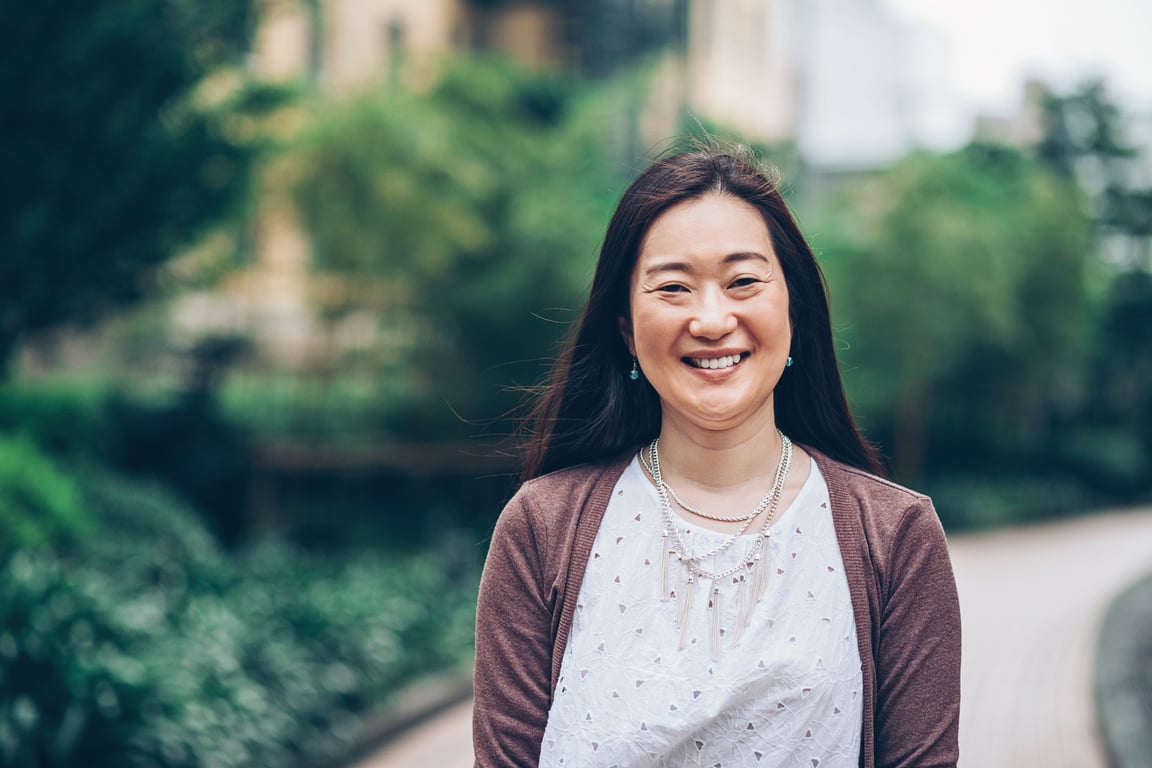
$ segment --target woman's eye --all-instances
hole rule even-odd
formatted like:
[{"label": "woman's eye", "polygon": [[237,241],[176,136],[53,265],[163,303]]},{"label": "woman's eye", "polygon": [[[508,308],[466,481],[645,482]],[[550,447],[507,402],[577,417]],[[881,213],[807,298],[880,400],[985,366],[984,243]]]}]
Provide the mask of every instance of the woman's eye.
[{"label": "woman's eye", "polygon": [[661,292],[672,293],[678,293],[686,291],[686,287],[680,284],[668,284],[659,287],[657,290]]},{"label": "woman's eye", "polygon": [[735,279],[731,284],[731,287],[738,288],[751,286],[761,281],[758,278],[750,276],[746,276]]}]

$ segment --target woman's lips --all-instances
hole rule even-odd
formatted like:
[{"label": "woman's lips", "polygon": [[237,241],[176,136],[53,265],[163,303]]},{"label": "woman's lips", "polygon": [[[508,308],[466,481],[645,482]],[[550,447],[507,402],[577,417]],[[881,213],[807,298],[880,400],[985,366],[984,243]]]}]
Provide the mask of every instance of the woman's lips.
[{"label": "woman's lips", "polygon": [[747,355],[747,353],[736,353],[714,357],[696,357],[686,356],[683,360],[693,367],[713,370],[729,368],[739,364]]}]

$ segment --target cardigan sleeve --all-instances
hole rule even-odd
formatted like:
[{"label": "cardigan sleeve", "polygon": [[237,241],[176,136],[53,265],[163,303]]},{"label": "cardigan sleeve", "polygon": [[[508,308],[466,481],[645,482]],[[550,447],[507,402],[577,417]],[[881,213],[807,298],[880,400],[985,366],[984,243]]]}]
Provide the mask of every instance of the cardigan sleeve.
[{"label": "cardigan sleeve", "polygon": [[903,516],[892,541],[883,587],[885,599],[880,620],[876,653],[875,763],[878,768],[955,768],[958,758],[958,732],[960,689],[960,616],[957,592],[944,533],[930,500],[919,496]]},{"label": "cardigan sleeve", "polygon": [[552,610],[551,586],[545,575],[546,530],[542,522],[531,515],[531,506],[522,492],[512,499],[499,518],[494,531],[479,590],[476,624],[476,656],[474,678],[473,739],[476,766],[537,766],[551,698]]}]

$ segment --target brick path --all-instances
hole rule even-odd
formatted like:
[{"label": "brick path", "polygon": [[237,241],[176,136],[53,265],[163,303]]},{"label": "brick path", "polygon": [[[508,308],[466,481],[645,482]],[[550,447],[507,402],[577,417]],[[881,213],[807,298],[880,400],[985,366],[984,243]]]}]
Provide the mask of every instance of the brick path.
[{"label": "brick path", "polygon": [[[1047,525],[952,538],[951,547],[960,593],[964,627],[963,697],[961,723],[961,768],[1106,768],[1096,734],[1092,681],[1093,657],[1098,627],[1109,602],[1119,591],[1152,568],[1152,509],[1139,513],[1105,514]],[[469,705],[464,703],[395,742],[354,768],[466,768],[471,765]]]}]

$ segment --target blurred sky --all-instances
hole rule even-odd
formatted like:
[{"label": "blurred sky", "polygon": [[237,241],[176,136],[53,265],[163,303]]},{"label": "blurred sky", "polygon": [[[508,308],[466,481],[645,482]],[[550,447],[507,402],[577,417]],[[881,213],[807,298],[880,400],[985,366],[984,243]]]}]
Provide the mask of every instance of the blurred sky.
[{"label": "blurred sky", "polygon": [[[970,116],[974,112],[1007,114],[1020,100],[1020,87],[1025,78],[1033,75],[1060,89],[1071,87],[1091,75],[1105,75],[1111,92],[1128,112],[1152,114],[1152,0],[883,0],[897,17],[916,26],[921,45],[917,46],[929,69],[946,76],[956,111]],[[942,116],[936,121],[943,136],[953,121],[963,119],[958,115]]]}]

